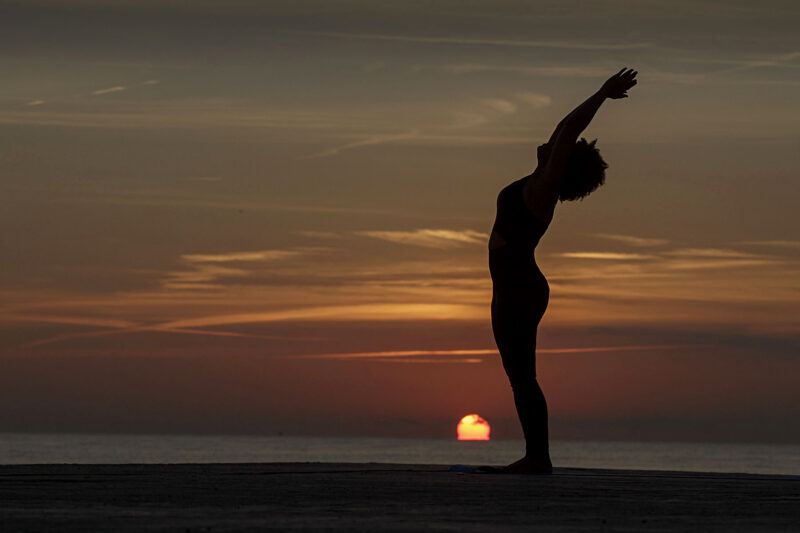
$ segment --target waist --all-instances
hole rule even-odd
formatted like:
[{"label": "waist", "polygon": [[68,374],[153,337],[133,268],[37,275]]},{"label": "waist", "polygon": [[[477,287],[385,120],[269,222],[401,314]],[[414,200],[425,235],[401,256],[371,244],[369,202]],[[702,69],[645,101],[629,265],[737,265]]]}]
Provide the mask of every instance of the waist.
[{"label": "waist", "polygon": [[536,278],[546,281],[544,276],[535,260],[534,253],[535,246],[526,247],[507,244],[507,245],[489,251],[489,262],[490,272],[494,281],[505,279],[519,280],[521,278],[527,280],[539,280]]},{"label": "waist", "polygon": [[525,241],[510,241],[498,247],[489,249],[489,255],[490,261],[497,260],[526,263],[536,265],[534,256],[534,252],[536,247],[536,243]]}]

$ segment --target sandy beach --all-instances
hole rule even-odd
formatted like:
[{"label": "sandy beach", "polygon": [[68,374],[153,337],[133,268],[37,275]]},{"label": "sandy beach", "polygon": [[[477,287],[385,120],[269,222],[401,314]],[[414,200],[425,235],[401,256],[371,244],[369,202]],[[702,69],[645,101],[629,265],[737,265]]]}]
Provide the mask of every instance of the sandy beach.
[{"label": "sandy beach", "polygon": [[418,465],[304,463],[265,464],[87,465],[32,465],[0,466],[0,529],[6,532],[44,530],[75,531],[100,530],[201,531],[310,529],[396,531],[407,530],[500,531],[530,530],[547,531],[647,530],[654,531],[788,531],[800,528],[800,476],[786,476],[557,468],[553,476],[495,475],[450,472],[447,465]]}]

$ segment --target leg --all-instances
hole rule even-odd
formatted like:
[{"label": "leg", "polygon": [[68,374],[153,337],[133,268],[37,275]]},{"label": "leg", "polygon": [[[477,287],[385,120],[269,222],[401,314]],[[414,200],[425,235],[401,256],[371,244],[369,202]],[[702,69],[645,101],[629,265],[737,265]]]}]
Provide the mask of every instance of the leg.
[{"label": "leg", "polygon": [[536,378],[532,378],[519,381],[512,381],[512,388],[516,407],[526,441],[526,456],[520,461],[509,466],[507,470],[518,471],[531,471],[547,473],[553,471],[549,453],[548,420],[546,400]]},{"label": "leg", "polygon": [[510,471],[548,473],[552,471],[549,453],[548,420],[546,400],[536,378],[535,358],[536,332],[539,316],[533,318],[520,306],[500,305],[500,298],[493,298],[492,307],[492,322],[495,339],[502,358],[504,368],[511,384],[516,408],[526,442],[526,455],[523,459],[505,468]]}]

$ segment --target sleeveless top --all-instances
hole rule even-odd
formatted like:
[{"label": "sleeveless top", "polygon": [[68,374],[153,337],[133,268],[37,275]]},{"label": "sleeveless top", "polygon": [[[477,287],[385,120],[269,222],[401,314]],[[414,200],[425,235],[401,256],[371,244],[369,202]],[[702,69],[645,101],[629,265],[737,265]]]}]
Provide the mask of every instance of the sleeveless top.
[{"label": "sleeveless top", "polygon": [[523,187],[529,176],[514,182],[502,189],[497,198],[497,213],[492,232],[500,235],[506,244],[490,251],[490,256],[493,251],[509,246],[516,248],[519,252],[529,253],[533,262],[532,254],[546,230],[548,225],[533,214],[524,202]]}]

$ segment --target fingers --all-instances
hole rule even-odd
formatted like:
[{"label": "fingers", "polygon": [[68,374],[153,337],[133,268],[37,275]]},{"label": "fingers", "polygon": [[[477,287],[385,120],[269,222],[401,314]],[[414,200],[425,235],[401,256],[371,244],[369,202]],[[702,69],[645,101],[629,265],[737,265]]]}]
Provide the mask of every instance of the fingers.
[{"label": "fingers", "polygon": [[625,91],[629,90],[631,88],[637,84],[636,76],[639,72],[632,69],[625,69],[625,72],[619,76],[619,80],[623,86]]},{"label": "fingers", "polygon": [[629,96],[625,93],[637,84],[636,76],[638,75],[638,71],[628,67],[624,67],[614,75],[609,78],[603,86],[603,90],[605,91],[607,96],[614,99],[619,98],[626,98]]}]

